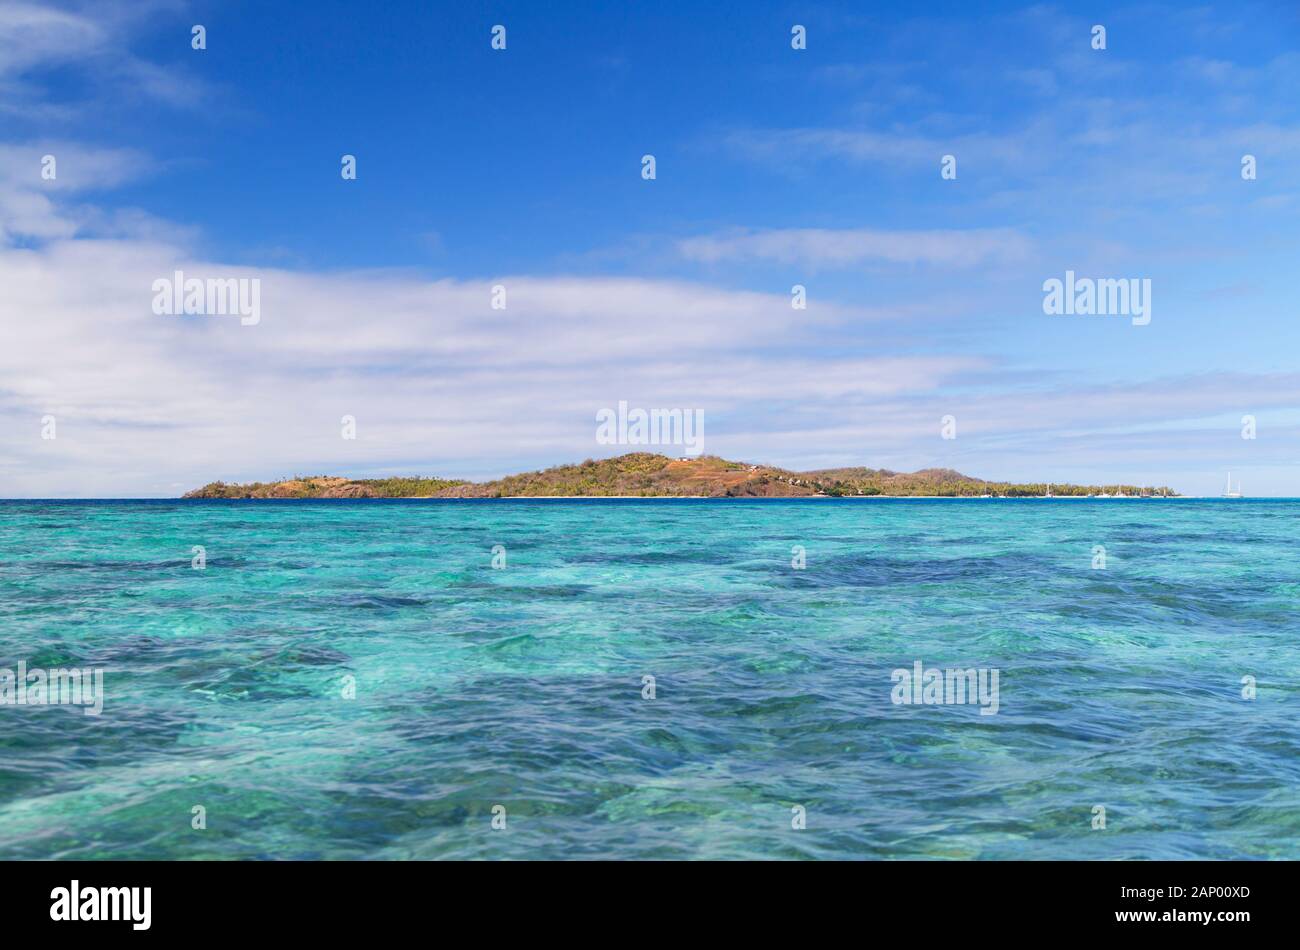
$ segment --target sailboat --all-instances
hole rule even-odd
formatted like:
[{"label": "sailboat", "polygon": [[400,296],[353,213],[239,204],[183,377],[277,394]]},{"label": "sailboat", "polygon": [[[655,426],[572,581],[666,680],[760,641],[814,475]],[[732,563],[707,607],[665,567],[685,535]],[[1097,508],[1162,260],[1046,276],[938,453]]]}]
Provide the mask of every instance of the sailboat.
[{"label": "sailboat", "polygon": [[1225,498],[1241,498],[1242,496],[1240,479],[1238,483],[1237,489],[1234,493],[1232,486],[1231,473],[1229,471],[1228,476],[1226,489],[1222,496]]}]

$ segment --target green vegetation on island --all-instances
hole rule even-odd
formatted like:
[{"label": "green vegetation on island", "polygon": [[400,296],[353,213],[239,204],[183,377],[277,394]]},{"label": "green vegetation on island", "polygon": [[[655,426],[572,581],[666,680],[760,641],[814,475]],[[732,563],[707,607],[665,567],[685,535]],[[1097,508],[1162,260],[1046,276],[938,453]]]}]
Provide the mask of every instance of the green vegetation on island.
[{"label": "green vegetation on island", "polygon": [[588,497],[867,497],[871,496],[1008,497],[1173,497],[1178,494],[1166,487],[1147,487],[1127,484],[1095,485],[989,482],[946,469],[927,469],[910,473],[864,468],[843,468],[801,472],[722,459],[715,456],[677,459],[645,452],[554,467],[480,483],[431,477],[403,477],[350,479],[334,476],[297,476],[279,481],[236,484],[213,482],[182,497],[241,499]]},{"label": "green vegetation on island", "polygon": [[239,499],[262,498],[306,499],[313,498],[387,498],[432,497],[447,488],[467,483],[461,481],[428,477],[398,477],[367,479],[350,479],[328,476],[296,476],[281,481],[228,484],[218,481],[182,496],[188,498],[220,498]]}]

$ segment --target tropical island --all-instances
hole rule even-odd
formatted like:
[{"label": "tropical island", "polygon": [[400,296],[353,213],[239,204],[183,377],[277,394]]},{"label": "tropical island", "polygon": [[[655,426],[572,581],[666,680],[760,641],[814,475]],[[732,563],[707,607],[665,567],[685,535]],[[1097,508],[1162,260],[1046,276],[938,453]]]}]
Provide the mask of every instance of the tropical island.
[{"label": "tropical island", "polygon": [[944,468],[929,468],[910,473],[856,467],[797,472],[771,466],[726,460],[715,456],[676,459],[653,453],[631,453],[616,457],[559,466],[483,482],[428,477],[346,478],[335,476],[297,476],[276,481],[239,484],[213,482],[182,496],[188,499],[493,498],[544,497],[695,497],[726,498],[863,497],[1176,497],[1177,493],[1166,487],[990,482]]}]

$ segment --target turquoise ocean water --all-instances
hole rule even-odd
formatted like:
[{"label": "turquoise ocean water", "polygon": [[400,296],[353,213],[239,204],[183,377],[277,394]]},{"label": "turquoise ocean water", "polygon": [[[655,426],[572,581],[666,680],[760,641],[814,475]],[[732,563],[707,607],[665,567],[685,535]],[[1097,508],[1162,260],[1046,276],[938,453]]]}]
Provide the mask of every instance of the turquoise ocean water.
[{"label": "turquoise ocean water", "polygon": [[[71,707],[0,706],[0,858],[1300,858],[1300,501],[962,500],[672,501],[532,502],[0,502],[0,667],[103,667],[107,699],[98,718]],[[999,712],[982,716],[977,705],[894,705],[891,671],[929,666],[998,669]],[[192,545],[206,547],[206,570],[191,569]],[[1106,829],[1092,829],[1094,805],[1106,807]],[[1243,699],[1242,677],[1256,677],[1256,699]],[[791,568],[793,546],[806,549],[806,569]],[[194,806],[206,809],[206,830],[191,828]],[[492,568],[493,545],[505,546],[506,568]],[[1105,546],[1106,569],[1093,569],[1095,545]],[[795,805],[806,813],[806,829],[791,828]]]}]

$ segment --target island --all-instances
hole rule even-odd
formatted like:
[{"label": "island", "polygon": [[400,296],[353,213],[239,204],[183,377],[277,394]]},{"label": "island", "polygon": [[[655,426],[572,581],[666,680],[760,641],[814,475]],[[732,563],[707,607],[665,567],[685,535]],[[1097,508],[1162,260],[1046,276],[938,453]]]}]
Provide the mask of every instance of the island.
[{"label": "island", "polygon": [[217,481],[183,495],[187,499],[528,498],[637,497],[770,498],[821,497],[1083,497],[1124,498],[1178,497],[1170,488],[1118,484],[1105,486],[1038,483],[990,482],[944,468],[931,468],[909,473],[858,467],[797,472],[767,465],[730,461],[714,456],[674,458],[654,453],[637,452],[607,459],[591,460],[480,482],[432,477],[347,478],[335,476],[297,476],[276,481],[233,484]]}]

